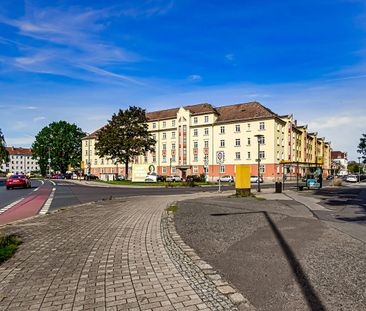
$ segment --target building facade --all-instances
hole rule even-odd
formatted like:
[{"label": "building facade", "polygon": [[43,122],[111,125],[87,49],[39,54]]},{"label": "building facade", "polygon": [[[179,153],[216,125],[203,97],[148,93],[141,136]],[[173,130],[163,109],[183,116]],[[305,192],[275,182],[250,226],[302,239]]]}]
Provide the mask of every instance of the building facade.
[{"label": "building facade", "polygon": [[[318,138],[316,133],[309,133],[306,126],[298,126],[292,115],[280,116],[257,102],[246,103],[220,107],[214,107],[209,104],[201,104],[152,112],[147,112],[149,131],[156,141],[155,152],[135,158],[135,163],[150,163],[156,166],[158,175],[189,175],[206,174],[209,178],[214,180],[221,175],[235,175],[235,164],[250,164],[252,175],[258,175],[258,155],[260,159],[260,173],[266,180],[274,180],[285,174],[289,175],[304,174],[307,167],[303,164],[300,169],[299,163],[314,163],[323,168],[325,176],[330,168],[330,144],[325,142],[324,138]],[[123,165],[116,165],[113,159],[99,158],[94,148],[98,130],[83,139],[83,159],[86,169],[93,174],[101,176],[125,173]],[[224,152],[225,158],[222,166],[217,161],[217,155],[220,151]]]},{"label": "building facade", "polygon": [[37,160],[33,159],[32,154],[32,149],[26,148],[6,147],[9,154],[9,162],[1,165],[1,171],[8,173],[22,173],[27,174],[33,171],[39,171],[40,169]]},{"label": "building facade", "polygon": [[333,167],[338,173],[338,175],[340,175],[344,176],[348,174],[348,159],[347,154],[346,152],[338,151],[332,151],[331,153],[331,157],[334,167]]}]

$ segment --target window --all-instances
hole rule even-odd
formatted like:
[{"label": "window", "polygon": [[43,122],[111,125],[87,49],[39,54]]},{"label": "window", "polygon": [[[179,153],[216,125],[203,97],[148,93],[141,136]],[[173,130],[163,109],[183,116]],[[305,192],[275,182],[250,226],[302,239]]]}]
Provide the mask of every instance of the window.
[{"label": "window", "polygon": [[177,132],[173,131],[171,136],[173,140],[174,139],[176,138],[176,133]]},{"label": "window", "polygon": [[162,135],[162,139],[166,139],[166,133],[165,131]]},{"label": "window", "polygon": [[209,117],[208,116],[204,116],[204,122],[207,123],[209,122]]},{"label": "window", "polygon": [[172,143],[171,148],[173,150],[177,149],[176,148],[176,144],[174,143]]},{"label": "window", "polygon": [[251,145],[251,138],[248,138],[247,141],[247,145]]},{"label": "window", "polygon": [[163,156],[162,158],[162,162],[165,163],[166,163],[166,156]]},{"label": "window", "polygon": [[247,131],[250,131],[251,129],[251,124],[249,122],[247,125]]},{"label": "window", "polygon": [[171,168],[171,172],[172,174],[176,173],[176,168],[174,167]]},{"label": "window", "polygon": [[175,122],[177,121],[173,120],[172,121],[172,125],[174,128],[176,123]]},{"label": "window", "polygon": [[236,139],[235,142],[235,146],[240,146],[241,144],[240,139]]},{"label": "window", "polygon": [[104,159],[101,159],[101,165],[104,165]]},{"label": "window", "polygon": [[260,173],[263,173],[261,174],[265,173],[265,166],[264,165],[260,165],[259,169]]},{"label": "window", "polygon": [[147,156],[144,156],[144,163],[147,163],[148,161],[148,160]]},{"label": "window", "polygon": [[163,128],[167,127],[166,126],[166,121],[163,121]]},{"label": "window", "polygon": [[193,169],[193,173],[198,173],[198,166],[194,166]]},{"label": "window", "polygon": [[235,132],[238,132],[236,133],[240,132],[240,125],[235,125]]},{"label": "window", "polygon": [[225,147],[225,140],[220,140],[220,147],[223,147],[221,148]]},{"label": "window", "polygon": [[198,161],[198,154],[194,154],[193,161],[196,162]]},{"label": "window", "polygon": [[155,130],[156,127],[156,123],[154,122],[152,126]]},{"label": "window", "polygon": [[171,160],[171,162],[175,162],[176,160],[176,159],[175,155],[172,155]]},{"label": "window", "polygon": [[194,141],[194,147],[195,149],[198,148],[198,142],[196,141]]},{"label": "window", "polygon": [[95,165],[97,165],[97,159],[95,159],[94,162]]},{"label": "window", "polygon": [[152,137],[155,141],[156,139],[156,134],[153,134]]},{"label": "window", "polygon": [[162,173],[165,174],[167,173],[167,168],[166,167],[162,167]]},{"label": "window", "polygon": [[209,147],[209,143],[208,140],[205,140],[204,143],[204,148],[208,148]]},{"label": "window", "polygon": [[259,155],[260,159],[264,159],[265,157],[265,151],[259,151]]},{"label": "window", "polygon": [[196,136],[194,137],[198,136],[198,129],[194,129],[193,132],[193,136]]},{"label": "window", "polygon": [[259,124],[259,128],[260,130],[264,130],[265,128],[265,122],[260,122]]},{"label": "window", "polygon": [[205,136],[209,135],[209,129],[208,128],[204,128],[204,134]]},{"label": "window", "polygon": [[280,145],[280,141],[278,136],[277,138],[277,143],[278,147]]},{"label": "window", "polygon": [[166,143],[162,144],[162,149],[165,150],[166,150],[166,144],[164,144]]},{"label": "window", "polygon": [[235,158],[236,160],[240,160],[240,152],[235,152]]},{"label": "window", "polygon": [[251,159],[251,153],[249,152],[247,152],[247,159]]},{"label": "window", "polygon": [[221,126],[220,129],[220,133],[223,134],[225,133],[225,126]]},{"label": "window", "polygon": [[193,123],[196,124],[198,123],[198,117],[194,117],[193,119]]},{"label": "window", "polygon": [[264,136],[261,136],[258,138],[259,144],[265,144],[265,137]]},{"label": "window", "polygon": [[224,165],[220,165],[220,173],[225,173],[225,166]]}]

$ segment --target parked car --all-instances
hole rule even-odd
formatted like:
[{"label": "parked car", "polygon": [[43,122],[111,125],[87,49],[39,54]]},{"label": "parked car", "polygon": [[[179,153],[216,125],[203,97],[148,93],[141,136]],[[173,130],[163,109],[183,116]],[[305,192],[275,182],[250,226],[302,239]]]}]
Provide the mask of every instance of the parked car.
[{"label": "parked car", "polygon": [[167,182],[177,182],[182,181],[182,178],[180,176],[174,175],[176,176],[167,176],[166,179]]},{"label": "parked car", "polygon": [[157,182],[157,174],[155,173],[150,173],[152,174],[148,174],[145,179],[145,182]]},{"label": "parked car", "polygon": [[[253,183],[258,183],[258,176],[251,176],[250,178],[250,182]],[[261,177],[259,177],[259,182],[262,183],[263,183],[263,178]]]},{"label": "parked car", "polygon": [[55,174],[51,176],[51,179],[65,179],[65,176],[62,174]]},{"label": "parked car", "polygon": [[229,175],[227,175],[219,177],[218,181],[225,182],[234,182],[234,177]]},{"label": "parked car", "polygon": [[91,174],[87,174],[84,176],[84,180],[98,180],[99,178],[98,176]]},{"label": "parked car", "polygon": [[118,175],[116,178],[117,181],[124,181],[125,180],[125,176],[123,175]]},{"label": "parked car", "polygon": [[332,175],[328,175],[330,176],[327,176],[326,180],[333,180],[334,178],[334,176]]},{"label": "parked car", "polygon": [[17,188],[15,187],[27,188],[31,188],[31,182],[29,178],[28,178],[24,175],[11,175],[6,181],[6,188],[7,190]]},{"label": "parked car", "polygon": [[166,176],[161,175],[157,175],[157,181],[160,182],[165,182],[166,180]]},{"label": "parked car", "polygon": [[346,182],[357,182],[358,180],[358,176],[354,175],[348,175],[346,178]]},{"label": "parked car", "polygon": [[197,175],[188,175],[186,178],[187,181],[199,182],[203,181],[202,180],[201,176]]}]

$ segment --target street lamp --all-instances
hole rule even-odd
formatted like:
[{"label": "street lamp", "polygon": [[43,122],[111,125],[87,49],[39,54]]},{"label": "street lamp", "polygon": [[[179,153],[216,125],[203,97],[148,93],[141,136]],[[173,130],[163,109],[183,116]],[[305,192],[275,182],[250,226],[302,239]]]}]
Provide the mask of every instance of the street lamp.
[{"label": "street lamp", "polygon": [[361,174],[361,162],[360,164],[361,157],[358,157],[359,163],[359,172],[358,176],[359,175],[358,181],[360,184]]},{"label": "street lamp", "polygon": [[258,168],[257,185],[257,191],[260,192],[261,192],[260,183],[260,147],[261,141],[264,136],[265,135],[262,135],[258,134],[253,136],[257,137],[258,149],[258,159],[257,157],[258,164]]}]

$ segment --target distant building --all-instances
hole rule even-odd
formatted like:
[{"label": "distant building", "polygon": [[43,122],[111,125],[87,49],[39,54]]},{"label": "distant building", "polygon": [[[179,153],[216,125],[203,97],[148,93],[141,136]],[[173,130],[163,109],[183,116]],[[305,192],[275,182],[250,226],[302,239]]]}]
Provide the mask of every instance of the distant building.
[{"label": "distant building", "polygon": [[9,153],[9,162],[1,165],[1,171],[5,172],[16,173],[23,173],[27,174],[33,171],[39,171],[38,161],[32,158],[32,149],[26,148],[7,147],[6,148]]},{"label": "distant building", "polygon": [[346,152],[338,151],[332,151],[331,154],[332,163],[336,166],[335,169],[339,169],[338,174],[341,175],[347,175],[348,173],[348,168],[347,170],[348,164],[347,154]]}]

